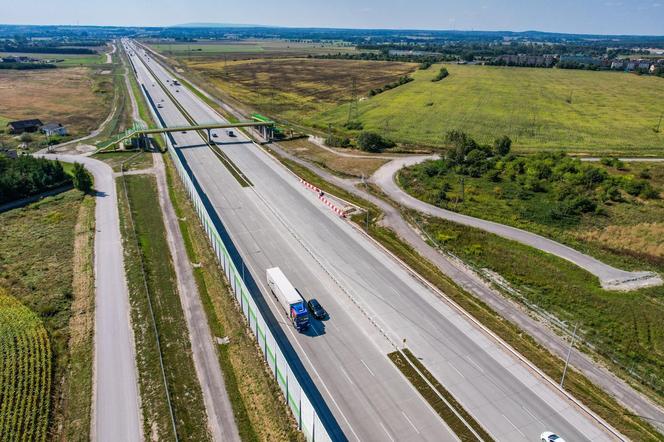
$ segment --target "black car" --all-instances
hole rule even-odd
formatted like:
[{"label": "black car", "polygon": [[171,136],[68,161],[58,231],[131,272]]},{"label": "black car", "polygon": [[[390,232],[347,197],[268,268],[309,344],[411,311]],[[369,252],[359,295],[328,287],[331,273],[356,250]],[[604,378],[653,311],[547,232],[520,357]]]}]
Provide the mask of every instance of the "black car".
[{"label": "black car", "polygon": [[307,305],[308,309],[313,316],[315,318],[321,320],[326,318],[327,317],[327,313],[324,309],[316,299],[312,299],[307,302]]}]

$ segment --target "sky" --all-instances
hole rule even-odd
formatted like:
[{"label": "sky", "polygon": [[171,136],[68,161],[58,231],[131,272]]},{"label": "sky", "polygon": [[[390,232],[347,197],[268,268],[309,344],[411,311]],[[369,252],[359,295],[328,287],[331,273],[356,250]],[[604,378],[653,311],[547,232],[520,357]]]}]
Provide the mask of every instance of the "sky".
[{"label": "sky", "polygon": [[506,30],[520,31],[531,30],[568,33],[664,35],[664,0],[242,0],[22,0],[0,0],[0,24],[65,24],[143,26],[165,26],[193,22],[253,24],[298,27],[315,27],[405,29]]}]

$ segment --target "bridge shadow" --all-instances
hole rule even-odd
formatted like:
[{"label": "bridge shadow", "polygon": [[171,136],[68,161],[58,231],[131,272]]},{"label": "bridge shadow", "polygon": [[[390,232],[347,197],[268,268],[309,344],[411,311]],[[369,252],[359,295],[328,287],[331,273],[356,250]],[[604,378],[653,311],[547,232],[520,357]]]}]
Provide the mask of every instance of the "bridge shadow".
[{"label": "bridge shadow", "polygon": [[[235,245],[232,241],[223,223],[219,217],[210,201],[193,174],[184,156],[180,153],[180,149],[174,149],[185,169],[209,214],[223,241],[236,268],[245,268],[245,284],[283,353],[288,360],[291,368],[298,381],[316,410],[321,421],[325,427],[332,441],[344,441],[348,440],[306,369],[285,333],[279,325],[279,321],[273,314],[261,292],[255,278],[248,269]],[[325,324],[312,318],[312,325],[304,334],[308,336],[316,336],[325,333]]]}]

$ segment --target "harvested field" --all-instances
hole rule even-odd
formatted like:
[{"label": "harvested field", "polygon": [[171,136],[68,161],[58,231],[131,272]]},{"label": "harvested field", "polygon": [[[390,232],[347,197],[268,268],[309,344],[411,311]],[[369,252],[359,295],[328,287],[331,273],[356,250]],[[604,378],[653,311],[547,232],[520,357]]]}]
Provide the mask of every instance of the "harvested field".
[{"label": "harvested field", "polygon": [[96,128],[107,115],[113,93],[113,86],[110,79],[99,82],[95,80],[91,68],[79,68],[30,71],[0,71],[0,114],[7,119],[24,119],[37,118],[45,122],[59,122],[66,126],[72,135],[84,134]]},{"label": "harvested field", "polygon": [[299,42],[272,39],[268,40],[230,40],[202,41],[191,43],[159,43],[149,44],[152,48],[165,55],[183,59],[206,59],[210,60],[227,58],[231,60],[239,60],[259,57],[263,58],[301,57],[309,55],[315,55],[335,53],[356,52],[355,47],[337,42]]},{"label": "harvested field", "polygon": [[356,92],[359,97],[367,94],[372,88],[381,87],[416,69],[416,64],[393,62],[374,62],[347,60],[332,60],[288,58],[286,59],[271,59],[245,60],[232,62],[216,61],[187,61],[187,66],[209,82],[223,95],[227,96],[278,119],[301,121],[304,117],[328,110],[349,100],[352,95],[353,79],[356,83]]}]

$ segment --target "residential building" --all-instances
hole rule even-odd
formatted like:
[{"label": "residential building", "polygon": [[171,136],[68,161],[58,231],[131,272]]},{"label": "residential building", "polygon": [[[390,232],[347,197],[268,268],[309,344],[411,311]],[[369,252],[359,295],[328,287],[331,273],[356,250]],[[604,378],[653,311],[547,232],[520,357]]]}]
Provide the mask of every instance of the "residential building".
[{"label": "residential building", "polygon": [[7,123],[8,133],[13,134],[20,134],[26,132],[36,132],[44,124],[38,119],[30,119],[26,120],[20,120]]},{"label": "residential building", "polygon": [[42,126],[39,130],[47,136],[64,136],[68,134],[66,127],[59,123],[50,123]]}]

